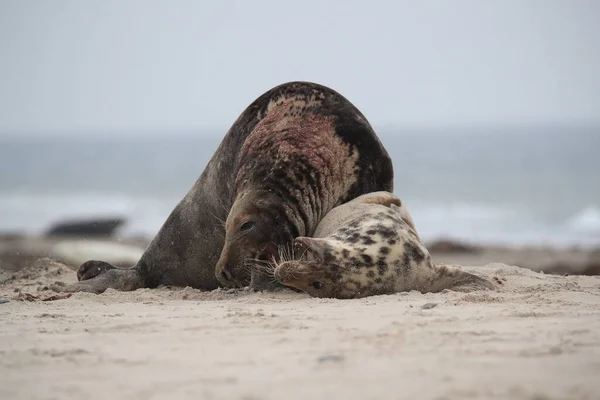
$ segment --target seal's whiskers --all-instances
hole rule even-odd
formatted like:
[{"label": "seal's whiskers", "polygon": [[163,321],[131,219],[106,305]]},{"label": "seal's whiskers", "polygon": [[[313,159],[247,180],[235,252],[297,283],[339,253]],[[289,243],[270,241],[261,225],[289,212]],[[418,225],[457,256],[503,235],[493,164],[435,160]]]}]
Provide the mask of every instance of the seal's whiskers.
[{"label": "seal's whiskers", "polygon": [[272,276],[275,268],[270,261],[253,258],[246,258],[242,264],[242,268],[244,273],[253,274],[251,273],[256,273],[267,276]]},{"label": "seal's whiskers", "polygon": [[[214,219],[215,218],[222,226],[224,229],[226,226],[226,221],[223,219],[219,217],[212,212],[210,212],[210,213]],[[223,237],[225,235],[224,232],[220,232],[220,233]]]}]

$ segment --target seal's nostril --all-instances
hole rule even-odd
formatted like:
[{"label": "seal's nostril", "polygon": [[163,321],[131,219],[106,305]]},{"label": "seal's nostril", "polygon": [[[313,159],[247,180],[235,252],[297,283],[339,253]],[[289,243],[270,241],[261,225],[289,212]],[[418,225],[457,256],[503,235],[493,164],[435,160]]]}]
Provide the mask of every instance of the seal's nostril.
[{"label": "seal's nostril", "polygon": [[227,267],[228,266],[225,266],[222,271],[221,276],[225,281],[233,281],[233,277],[231,273],[229,271]]}]

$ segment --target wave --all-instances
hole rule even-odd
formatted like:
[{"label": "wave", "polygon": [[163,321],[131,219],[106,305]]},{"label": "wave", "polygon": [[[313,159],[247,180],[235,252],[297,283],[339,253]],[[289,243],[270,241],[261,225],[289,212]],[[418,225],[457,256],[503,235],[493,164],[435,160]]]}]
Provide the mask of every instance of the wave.
[{"label": "wave", "polygon": [[567,221],[567,225],[571,230],[584,233],[591,233],[600,234],[600,208],[593,206],[589,206],[574,215]]},{"label": "wave", "polygon": [[519,246],[549,246],[563,248],[576,246],[581,247],[600,247],[600,210],[595,207],[589,207],[571,214],[572,216],[562,220],[545,220],[536,216],[536,210],[514,205],[497,205],[475,204],[458,202],[447,204],[407,204],[421,237],[426,241],[431,241],[444,238],[477,244]]}]

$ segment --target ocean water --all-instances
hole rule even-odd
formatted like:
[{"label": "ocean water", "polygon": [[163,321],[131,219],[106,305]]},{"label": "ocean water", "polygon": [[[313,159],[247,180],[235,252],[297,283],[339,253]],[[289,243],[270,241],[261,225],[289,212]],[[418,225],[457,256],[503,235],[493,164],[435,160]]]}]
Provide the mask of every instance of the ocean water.
[{"label": "ocean water", "polygon": [[[424,240],[448,238],[483,244],[574,246],[600,246],[600,128],[541,128],[419,131],[380,129],[378,134],[393,159],[395,172],[395,192],[407,205]],[[221,140],[223,133],[121,134],[115,132],[73,135],[0,135],[0,231],[19,231],[34,234],[42,233],[53,222],[66,218],[124,215],[129,220],[120,233],[151,236],[156,233],[172,209],[196,180]]]}]

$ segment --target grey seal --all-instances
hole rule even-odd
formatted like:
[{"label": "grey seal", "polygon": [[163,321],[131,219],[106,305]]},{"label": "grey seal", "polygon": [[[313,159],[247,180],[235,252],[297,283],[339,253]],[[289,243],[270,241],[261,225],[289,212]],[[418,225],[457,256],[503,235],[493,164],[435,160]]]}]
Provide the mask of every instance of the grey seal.
[{"label": "grey seal", "polygon": [[109,288],[126,291],[161,285],[184,286],[207,290],[219,287],[242,287],[250,284],[257,288],[268,287],[267,283],[247,268],[247,262],[276,259],[280,246],[289,246],[295,237],[312,235],[321,219],[333,208],[367,192],[393,190],[393,169],[390,157],[366,118],[354,105],[333,89],[312,82],[289,82],[275,87],[260,96],[245,109],[231,127],[196,182],[170,214],[137,263],[130,269],[121,269],[101,260],[91,260],[82,264],[77,273],[79,282],[69,285],[58,282],[52,286],[52,290],[69,292],[82,291],[100,293]]},{"label": "grey seal", "polygon": [[295,241],[296,259],[286,260],[284,256],[275,265],[273,276],[280,283],[303,291],[314,297],[347,299],[415,290],[422,292],[438,292],[445,289],[468,291],[494,288],[493,284],[487,280],[454,267],[434,264],[428,251],[420,239],[413,220],[405,205],[393,193],[378,192],[363,195],[333,209],[322,220],[315,231],[315,237],[297,237]]}]

